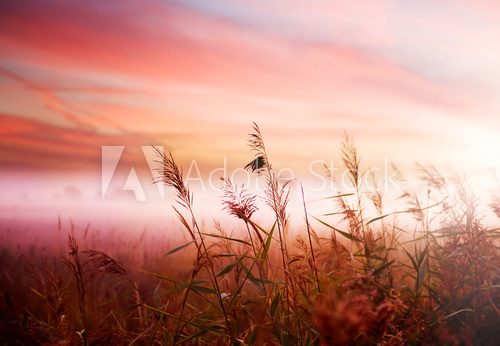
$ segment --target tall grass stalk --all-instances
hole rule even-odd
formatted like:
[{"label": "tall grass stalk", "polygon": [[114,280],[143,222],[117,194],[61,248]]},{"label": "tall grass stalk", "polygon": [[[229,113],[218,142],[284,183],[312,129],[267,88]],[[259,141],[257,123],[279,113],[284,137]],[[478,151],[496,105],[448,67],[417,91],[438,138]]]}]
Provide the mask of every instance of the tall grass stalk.
[{"label": "tall grass stalk", "polygon": [[[220,308],[223,314],[227,330],[232,339],[231,326],[222,297],[222,291],[219,285],[215,271],[213,261],[206,244],[204,238],[194,214],[192,205],[193,201],[193,197],[185,183],[182,170],[177,165],[170,151],[168,155],[154,147],[160,160],[162,166],[158,171],[159,174],[154,182],[161,182],[168,186],[173,188],[177,193],[178,203],[186,209],[191,219],[192,227],[187,227],[192,238],[199,251],[202,250],[207,261],[209,274],[212,284],[215,289]],[[185,291],[181,314],[179,320],[182,320],[189,292],[189,286]],[[177,329],[174,339],[174,345],[176,342],[180,331]],[[191,278],[191,282],[194,280],[195,272],[193,271]],[[183,219],[181,214],[176,210],[177,214]],[[196,238],[193,228],[199,236]],[[186,222],[184,226],[188,226]]]},{"label": "tall grass stalk", "polygon": [[285,231],[287,220],[286,208],[289,198],[290,185],[291,181],[288,181],[280,187],[278,178],[273,171],[267,152],[261,131],[258,125],[254,121],[253,126],[253,131],[250,135],[248,142],[251,149],[255,154],[255,159],[246,166],[258,174],[265,172],[266,176],[266,203],[270,206],[274,213],[278,232],[281,256],[285,281],[286,308],[287,312],[286,316],[287,326],[290,326],[290,308],[291,304],[290,295],[290,289],[292,289],[293,281],[290,275],[289,264],[289,258],[287,246],[287,241],[285,235]]},{"label": "tall grass stalk", "polygon": [[302,202],[304,210],[304,215],[306,224],[306,228],[308,237],[309,245],[311,256],[310,262],[311,268],[314,273],[315,278],[316,282],[317,292],[319,296],[321,294],[320,287],[320,285],[318,271],[316,260],[315,253],[312,241],[311,231],[311,227],[309,221],[307,209],[305,199],[304,190],[301,182],[300,187],[301,185],[301,188]]}]

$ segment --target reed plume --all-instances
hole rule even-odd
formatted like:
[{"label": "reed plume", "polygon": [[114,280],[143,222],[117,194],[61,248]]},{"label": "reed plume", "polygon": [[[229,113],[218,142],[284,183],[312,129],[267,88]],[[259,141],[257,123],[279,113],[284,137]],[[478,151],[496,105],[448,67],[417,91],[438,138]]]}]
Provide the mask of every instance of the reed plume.
[{"label": "reed plume", "polygon": [[251,194],[247,193],[243,185],[239,188],[232,183],[230,179],[226,179],[221,177],[222,184],[221,189],[224,195],[222,200],[223,208],[229,212],[232,215],[246,222],[248,222],[253,214],[253,213],[259,209],[256,205],[256,196]]},{"label": "reed plume", "polygon": [[[186,184],[184,180],[182,168],[177,165],[170,151],[167,155],[156,147],[153,147],[157,154],[159,160],[157,160],[162,166],[156,171],[157,175],[152,182],[157,183],[162,183],[172,188],[176,191],[177,201],[188,213],[191,219],[192,226],[190,226],[183,215],[174,207],[176,213],[183,224],[189,232],[198,250],[198,254],[203,253],[203,258],[206,262],[210,280],[215,290],[215,294],[224,318],[227,330],[232,339],[231,327],[222,296],[222,291],[219,285],[212,257],[208,250],[208,247],[205,241],[204,236],[196,219],[193,209],[193,196]],[[180,327],[180,323],[183,319],[189,293],[192,285],[188,285],[184,291],[181,313],[179,318],[174,339],[175,344],[181,331]],[[194,280],[198,270],[198,266],[202,257],[198,255],[197,261],[191,273],[190,282]]]}]

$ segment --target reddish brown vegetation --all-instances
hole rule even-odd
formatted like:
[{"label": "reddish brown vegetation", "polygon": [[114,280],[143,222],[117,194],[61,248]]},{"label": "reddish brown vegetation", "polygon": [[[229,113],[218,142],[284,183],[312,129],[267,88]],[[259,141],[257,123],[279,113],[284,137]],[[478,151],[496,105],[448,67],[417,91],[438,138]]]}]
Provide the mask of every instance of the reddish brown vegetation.
[{"label": "reddish brown vegetation", "polygon": [[[268,180],[264,203],[273,211],[275,219],[267,226],[257,224],[252,218],[257,208],[257,197],[223,179],[223,207],[240,222],[243,230],[239,236],[228,234],[218,222],[212,227],[202,228],[192,208],[193,198],[172,155],[161,155],[163,168],[157,179],[177,191],[176,212],[189,237],[189,242],[162,254],[160,247],[146,251],[141,259],[132,254],[143,242],[125,247],[101,249],[91,233],[77,239],[71,234],[65,253],[47,255],[35,249],[19,256],[14,249],[3,248],[0,254],[1,272],[0,341],[15,344],[185,344],[208,345],[230,344],[339,345],[465,344],[492,345],[499,340],[500,315],[498,229],[484,226],[479,217],[475,198],[460,181],[445,179],[435,168],[420,166],[419,176],[426,186],[425,198],[409,191],[400,196],[400,211],[385,214],[383,192],[376,188],[368,191],[361,184],[360,160],[352,141],[347,137],[342,146],[342,159],[348,171],[353,191],[328,197],[335,202],[335,222],[319,216],[313,224],[304,201],[304,232],[296,239],[287,238],[288,219],[287,206],[292,181],[281,185],[272,169],[259,128],[255,125],[250,144],[260,161],[247,167]],[[414,220],[412,226],[400,226],[396,214],[406,214]],[[324,238],[314,231],[317,226],[327,229],[331,234]],[[446,189],[450,184],[457,187],[452,195]],[[493,202],[493,209],[497,212],[497,202]]]}]

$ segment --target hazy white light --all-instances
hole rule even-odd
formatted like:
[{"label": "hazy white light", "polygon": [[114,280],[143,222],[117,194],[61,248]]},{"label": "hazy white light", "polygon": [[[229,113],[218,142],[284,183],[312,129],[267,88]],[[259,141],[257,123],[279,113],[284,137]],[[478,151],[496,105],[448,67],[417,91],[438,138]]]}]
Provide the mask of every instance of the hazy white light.
[{"label": "hazy white light", "polygon": [[464,133],[469,133],[469,139],[467,144],[468,148],[466,153],[468,161],[476,168],[496,168],[500,167],[500,135],[488,130],[477,128],[469,129]]}]

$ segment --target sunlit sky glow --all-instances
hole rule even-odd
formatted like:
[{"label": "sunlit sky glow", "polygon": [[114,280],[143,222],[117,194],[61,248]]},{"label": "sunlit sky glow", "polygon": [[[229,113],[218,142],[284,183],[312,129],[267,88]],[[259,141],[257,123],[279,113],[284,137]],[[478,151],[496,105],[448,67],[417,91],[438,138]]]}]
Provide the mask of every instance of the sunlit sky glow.
[{"label": "sunlit sky glow", "polygon": [[[275,166],[305,171],[312,160],[338,160],[338,145],[344,129],[353,135],[367,165],[382,165],[385,157],[406,167],[421,159],[475,173],[487,170],[493,182],[500,160],[500,6],[496,1],[408,1],[396,0],[370,1],[326,0],[310,1],[288,0],[260,1],[220,0],[154,1],[38,1],[9,0],[0,2],[0,165],[3,177],[1,185],[10,195],[1,200],[17,200],[24,196],[64,194],[65,186],[76,186],[94,199],[100,189],[101,145],[138,146],[156,144],[172,149],[177,159],[186,165],[195,158],[203,172],[216,168],[227,158],[231,167],[242,167],[251,157],[245,142],[252,121],[258,122],[263,131]],[[26,179],[38,182],[27,191]]]}]

